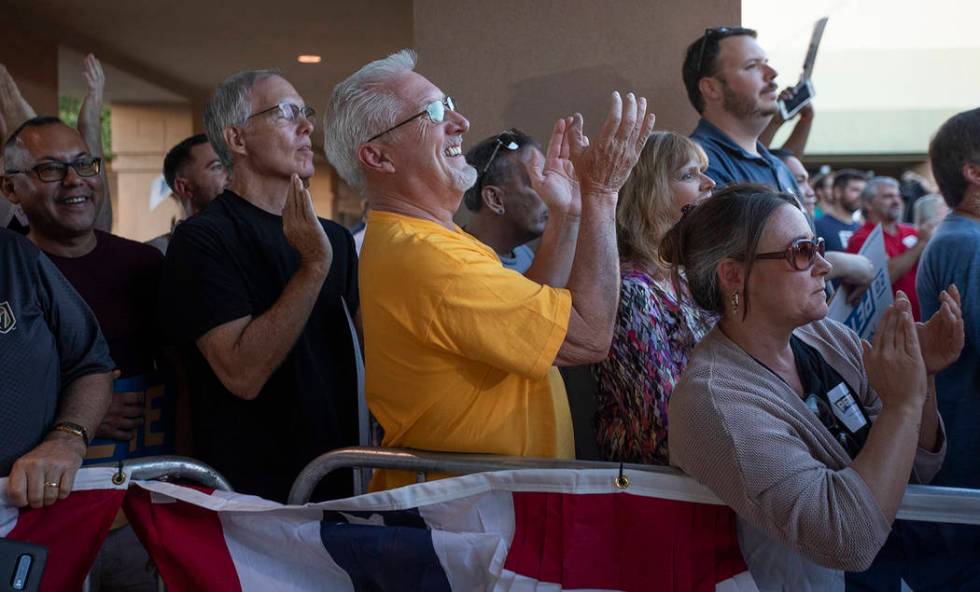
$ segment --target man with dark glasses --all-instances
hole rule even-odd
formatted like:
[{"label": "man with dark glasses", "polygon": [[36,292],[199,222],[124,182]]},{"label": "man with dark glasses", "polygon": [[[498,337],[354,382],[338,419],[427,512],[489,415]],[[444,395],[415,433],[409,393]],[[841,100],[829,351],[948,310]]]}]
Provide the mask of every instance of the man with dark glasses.
[{"label": "man with dark glasses", "polygon": [[[360,270],[363,310],[367,400],[385,433],[383,445],[450,451],[570,458],[575,454],[567,397],[555,366],[595,362],[607,355],[617,306],[618,272],[614,217],[618,192],[640,154],[654,122],[643,98],[614,94],[603,134],[589,145],[581,132],[581,117],[558,120],[543,158],[535,158],[525,166],[531,187],[547,202],[572,203],[581,187],[581,223],[567,288],[550,287],[503,268],[495,252],[452,222],[465,191],[478,182],[481,173],[463,158],[462,139],[470,124],[441,89],[415,72],[415,53],[406,50],[367,65],[334,88],[324,141],[328,157],[343,179],[366,197],[370,208]],[[386,471],[376,475],[373,488],[390,488],[415,481],[414,474]],[[495,159],[516,150],[517,139],[502,137]],[[535,259],[559,259],[553,248],[543,244]]]},{"label": "man with dark glasses", "polygon": [[[22,124],[5,143],[3,190],[9,200],[21,206],[29,223],[28,239],[40,248],[90,307],[105,338],[117,372],[111,404],[97,429],[86,437],[90,441],[85,462],[108,462],[128,458],[174,453],[174,401],[156,377],[155,354],[160,340],[153,320],[163,257],[156,248],[95,229],[101,199],[106,199],[102,190],[101,158],[92,156],[80,133],[55,117],[36,117]],[[123,519],[110,533],[93,570],[93,578],[103,590],[120,589],[139,584],[145,589],[154,586],[155,574],[146,568],[147,555]],[[143,426],[144,409],[157,409],[159,415],[151,426]]]},{"label": "man with dark glasses", "polygon": [[801,192],[792,174],[784,163],[770,153],[758,139],[778,110],[777,99],[776,70],[770,66],[765,52],[757,42],[755,30],[739,27],[717,27],[708,30],[688,47],[682,69],[684,83],[690,102],[702,117],[691,137],[703,147],[709,158],[707,173],[720,188],[731,183],[744,182],[758,183],[799,196]]},{"label": "man with dark glasses", "polygon": [[[565,286],[577,239],[581,206],[579,200],[546,204],[540,194],[533,187],[527,169],[529,162],[543,157],[540,146],[534,139],[517,129],[510,129],[485,139],[467,152],[466,159],[478,172],[477,182],[464,194],[463,201],[471,216],[463,229],[495,251],[504,266],[539,282],[557,287]],[[547,264],[534,266],[534,251],[525,244],[546,234],[545,241],[562,243],[558,248],[546,247],[545,252],[551,251],[565,255],[560,265]]]},{"label": "man with dark glasses", "polygon": [[[237,73],[220,84],[205,109],[204,121],[208,139],[231,178],[226,190],[200,212],[176,227],[168,250],[161,293],[160,321],[168,326],[168,338],[188,367],[195,455],[226,475],[236,490],[285,503],[293,479],[306,464],[321,453],[356,443],[356,382],[347,317],[357,315],[356,255],[350,233],[340,225],[317,217],[306,183],[314,173],[314,154],[310,138],[316,122],[315,111],[286,79],[273,69]],[[315,498],[349,496],[353,480],[342,474],[320,483]]]}]

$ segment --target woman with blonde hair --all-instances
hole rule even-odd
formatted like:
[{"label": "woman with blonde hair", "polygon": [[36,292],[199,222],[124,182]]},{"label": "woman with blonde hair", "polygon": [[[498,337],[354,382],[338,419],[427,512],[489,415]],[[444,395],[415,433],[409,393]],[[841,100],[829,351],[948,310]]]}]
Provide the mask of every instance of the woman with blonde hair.
[{"label": "woman with blonde hair", "polygon": [[637,164],[620,193],[617,211],[617,237],[621,261],[621,290],[615,332],[608,358],[592,368],[598,384],[597,409],[594,420],[599,453],[604,460],[667,465],[667,404],[671,392],[686,364],[690,351],[710,327],[710,321],[691,300],[682,275],[673,282],[671,270],[659,257],[660,243],[668,231],[682,216],[685,209],[710,195],[714,182],[704,174],[708,162],[703,150],[688,138],[671,132],[656,132],[650,136]]}]

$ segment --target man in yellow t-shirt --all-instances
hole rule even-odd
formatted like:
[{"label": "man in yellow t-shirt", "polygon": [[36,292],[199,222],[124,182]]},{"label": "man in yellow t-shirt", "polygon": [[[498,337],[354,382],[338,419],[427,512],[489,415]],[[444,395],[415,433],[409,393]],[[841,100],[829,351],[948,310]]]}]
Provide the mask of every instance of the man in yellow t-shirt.
[{"label": "man in yellow t-shirt", "polygon": [[[545,157],[538,155],[525,163],[533,187],[549,207],[550,216],[535,260],[547,277],[568,279],[541,284],[502,267],[493,250],[461,230],[452,220],[464,193],[480,174],[463,159],[462,136],[470,126],[449,97],[414,70],[415,53],[405,50],[367,65],[333,89],[324,145],[330,162],[349,185],[362,192],[370,207],[359,271],[369,407],[385,431],[383,446],[447,451],[572,458],[574,447],[567,399],[555,366],[591,363],[604,358],[610,344],[617,305],[619,275],[614,225],[617,194],[637,159],[654,122],[643,98],[613,96],[610,112],[599,138],[591,144],[582,134],[581,115],[557,121]],[[374,481],[374,488],[390,488],[414,481],[412,474],[383,471]]]}]

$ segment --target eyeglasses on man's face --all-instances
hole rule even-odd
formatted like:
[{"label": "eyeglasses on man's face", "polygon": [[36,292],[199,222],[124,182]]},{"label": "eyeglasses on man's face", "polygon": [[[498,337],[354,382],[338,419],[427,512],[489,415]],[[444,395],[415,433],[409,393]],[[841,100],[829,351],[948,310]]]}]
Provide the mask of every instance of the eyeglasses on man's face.
[{"label": "eyeglasses on man's face", "polygon": [[447,111],[456,111],[454,102],[451,97],[447,96],[442,99],[438,99],[430,102],[425,106],[424,110],[371,137],[366,141],[370,142],[424,115],[428,117],[431,122],[437,124],[444,121]]},{"label": "eyeglasses on man's face", "polygon": [[290,123],[298,121],[301,116],[311,124],[315,124],[315,119],[316,112],[314,108],[307,106],[302,106],[296,103],[287,101],[283,101],[271,107],[259,111],[249,116],[246,121],[259,116],[278,111],[275,116]]},{"label": "eyeglasses on man's face", "polygon": [[98,175],[101,170],[102,159],[97,157],[84,157],[73,162],[55,161],[49,161],[38,164],[26,169],[17,170],[13,169],[6,170],[6,174],[28,174],[32,171],[40,181],[50,183],[59,182],[65,179],[69,168],[73,169],[79,177],[92,177]]},{"label": "eyeglasses on man's face", "polygon": [[825,242],[823,238],[818,238],[814,239],[800,239],[793,241],[789,247],[783,251],[757,254],[755,259],[784,259],[788,261],[793,268],[799,271],[807,271],[814,265],[817,254],[824,257],[825,251]]}]

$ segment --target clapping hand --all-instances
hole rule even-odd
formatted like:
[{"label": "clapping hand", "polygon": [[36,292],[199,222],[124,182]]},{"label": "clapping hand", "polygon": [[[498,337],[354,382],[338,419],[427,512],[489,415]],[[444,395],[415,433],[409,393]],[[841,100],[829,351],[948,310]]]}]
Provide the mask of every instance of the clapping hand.
[{"label": "clapping hand", "polygon": [[871,344],[862,340],[865,367],[871,385],[879,395],[884,406],[912,406],[915,412],[920,412],[927,393],[927,375],[911,312],[911,306],[905,294],[899,291],[894,304],[887,309],[880,322]]},{"label": "clapping hand", "polygon": [[915,324],[921,348],[922,359],[929,375],[934,375],[948,367],[959,358],[965,341],[964,323],[962,316],[960,294],[956,286],[951,284],[948,289],[941,292],[940,297],[941,306],[927,322]]},{"label": "clapping hand", "polygon": [[581,215],[581,196],[579,182],[575,175],[575,169],[571,159],[571,155],[574,129],[581,138],[581,115],[558,119],[555,125],[544,156],[537,150],[532,151],[532,157],[525,165],[532,187],[538,194],[551,212],[574,216]]},{"label": "clapping hand", "polygon": [[641,96],[638,100],[631,92],[623,100],[618,92],[613,92],[609,113],[598,137],[592,143],[578,132],[573,132],[570,142],[570,154],[584,193],[617,194],[627,179],[639,157],[655,122],[655,115],[647,112],[647,100]]}]

